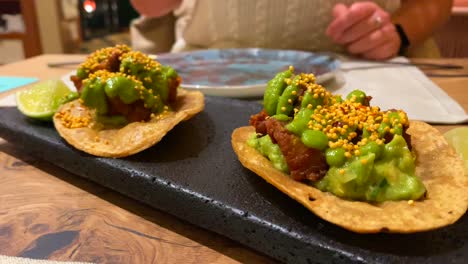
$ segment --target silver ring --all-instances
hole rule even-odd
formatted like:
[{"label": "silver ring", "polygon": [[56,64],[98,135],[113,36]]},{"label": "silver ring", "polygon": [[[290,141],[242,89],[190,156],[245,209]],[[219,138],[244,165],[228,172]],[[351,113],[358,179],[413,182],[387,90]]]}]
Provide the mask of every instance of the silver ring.
[{"label": "silver ring", "polygon": [[383,22],[382,17],[377,15],[378,16],[375,16],[373,20],[374,20],[374,23],[377,28],[380,28],[382,26]]}]

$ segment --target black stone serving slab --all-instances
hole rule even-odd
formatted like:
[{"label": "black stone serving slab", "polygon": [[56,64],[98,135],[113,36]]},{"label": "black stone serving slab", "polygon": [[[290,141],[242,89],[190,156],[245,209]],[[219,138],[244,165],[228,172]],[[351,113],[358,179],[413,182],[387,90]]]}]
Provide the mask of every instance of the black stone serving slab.
[{"label": "black stone serving slab", "polygon": [[76,150],[61,139],[51,124],[45,124],[27,119],[14,108],[0,108],[0,137],[64,169],[204,228],[221,234],[284,262],[295,263],[347,263],[354,262],[377,263],[468,263],[468,219],[467,215],[451,226],[435,231],[404,235],[398,234],[385,234],[363,235],[352,233],[322,220],[248,170],[242,167],[232,149],[230,139],[233,129],[248,124],[249,116],[259,111],[261,107],[257,103],[220,98],[206,97],[206,110],[187,122],[180,123],[155,146],[134,156],[122,159],[97,158]]}]

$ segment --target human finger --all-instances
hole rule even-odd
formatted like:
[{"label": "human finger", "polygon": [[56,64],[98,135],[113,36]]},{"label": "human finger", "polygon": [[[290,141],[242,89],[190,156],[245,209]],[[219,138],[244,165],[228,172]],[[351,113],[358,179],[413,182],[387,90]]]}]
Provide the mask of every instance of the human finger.
[{"label": "human finger", "polygon": [[334,18],[337,18],[343,15],[345,15],[347,10],[348,10],[347,6],[341,3],[339,3],[335,5],[332,12]]},{"label": "human finger", "polygon": [[348,9],[346,14],[338,17],[333,20],[329,26],[330,37],[335,40],[339,38],[344,32],[346,30],[358,22],[372,15],[376,11],[378,7],[376,4],[369,2],[362,2],[354,4]]},{"label": "human finger", "polygon": [[363,20],[362,20],[346,30],[336,41],[339,44],[345,45],[354,42],[359,39],[360,39],[383,26],[391,21],[390,16],[385,10],[379,9],[374,14]]},{"label": "human finger", "polygon": [[382,60],[389,59],[397,55],[398,47],[399,47],[397,43],[393,42],[389,42],[385,44],[377,47],[362,54],[361,55],[363,58],[375,60]]},{"label": "human finger", "polygon": [[384,44],[384,43],[388,41],[387,36],[388,38],[387,34],[389,31],[391,24],[389,24],[378,30],[375,30],[369,34],[354,42],[347,46],[347,51],[352,54],[360,54]]},{"label": "human finger", "polygon": [[[335,20],[340,17],[346,15],[348,9],[344,4],[338,3],[340,4],[336,4],[333,9],[332,14]],[[329,27],[333,24],[333,20],[332,23],[330,23],[326,30],[326,36],[327,34],[330,38],[333,32],[329,30],[333,30],[333,28]]]}]

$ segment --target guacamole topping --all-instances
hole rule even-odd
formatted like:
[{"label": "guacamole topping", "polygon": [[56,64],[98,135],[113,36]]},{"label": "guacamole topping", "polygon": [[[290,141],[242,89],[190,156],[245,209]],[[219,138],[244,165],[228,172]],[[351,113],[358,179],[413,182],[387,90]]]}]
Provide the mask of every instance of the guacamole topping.
[{"label": "guacamole topping", "polygon": [[97,115],[101,115],[100,120],[105,120],[112,124],[119,124],[131,122],[148,120],[152,114],[170,110],[170,102],[175,100],[176,90],[180,80],[177,73],[173,68],[163,65],[140,52],[134,51],[123,44],[99,50],[90,55],[86,61],[77,69],[77,75],[72,78],[79,91],[82,104],[96,110]]},{"label": "guacamole topping", "polygon": [[[416,200],[423,197],[426,190],[421,180],[415,176],[415,158],[408,145],[405,130],[410,125],[406,113],[400,110],[381,111],[379,107],[369,105],[370,98],[363,91],[355,90],[348,94],[345,99],[338,95],[333,95],[322,86],[315,83],[314,74],[294,74],[294,70],[291,66],[289,69],[276,75],[268,84],[264,97],[264,109],[268,116],[282,122],[287,130],[296,136],[308,148],[319,150],[324,156],[329,169],[323,177],[316,181],[310,181],[310,184],[323,191],[330,192],[337,196],[348,199],[381,202],[389,200]],[[268,135],[255,135],[247,143],[273,162],[274,167],[289,174],[288,164],[281,150]]]},{"label": "guacamole topping", "polygon": [[248,140],[247,144],[255,148],[263,155],[267,157],[272,163],[275,168],[284,172],[288,173],[288,167],[284,158],[278,145],[274,144],[271,139],[268,135],[259,138],[258,139],[254,133],[251,138]]}]

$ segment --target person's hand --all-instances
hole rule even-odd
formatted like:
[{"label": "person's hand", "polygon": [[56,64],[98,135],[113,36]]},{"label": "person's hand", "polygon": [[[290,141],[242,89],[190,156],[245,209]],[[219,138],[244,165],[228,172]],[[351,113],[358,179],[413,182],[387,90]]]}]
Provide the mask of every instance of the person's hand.
[{"label": "person's hand", "polygon": [[335,43],[345,46],[347,51],[351,54],[361,56],[368,59],[381,60],[390,58],[396,56],[401,45],[401,41],[395,27],[391,21],[390,14],[373,2],[358,2],[348,7],[342,4],[335,5],[333,12],[334,19],[327,28],[326,33]]}]

